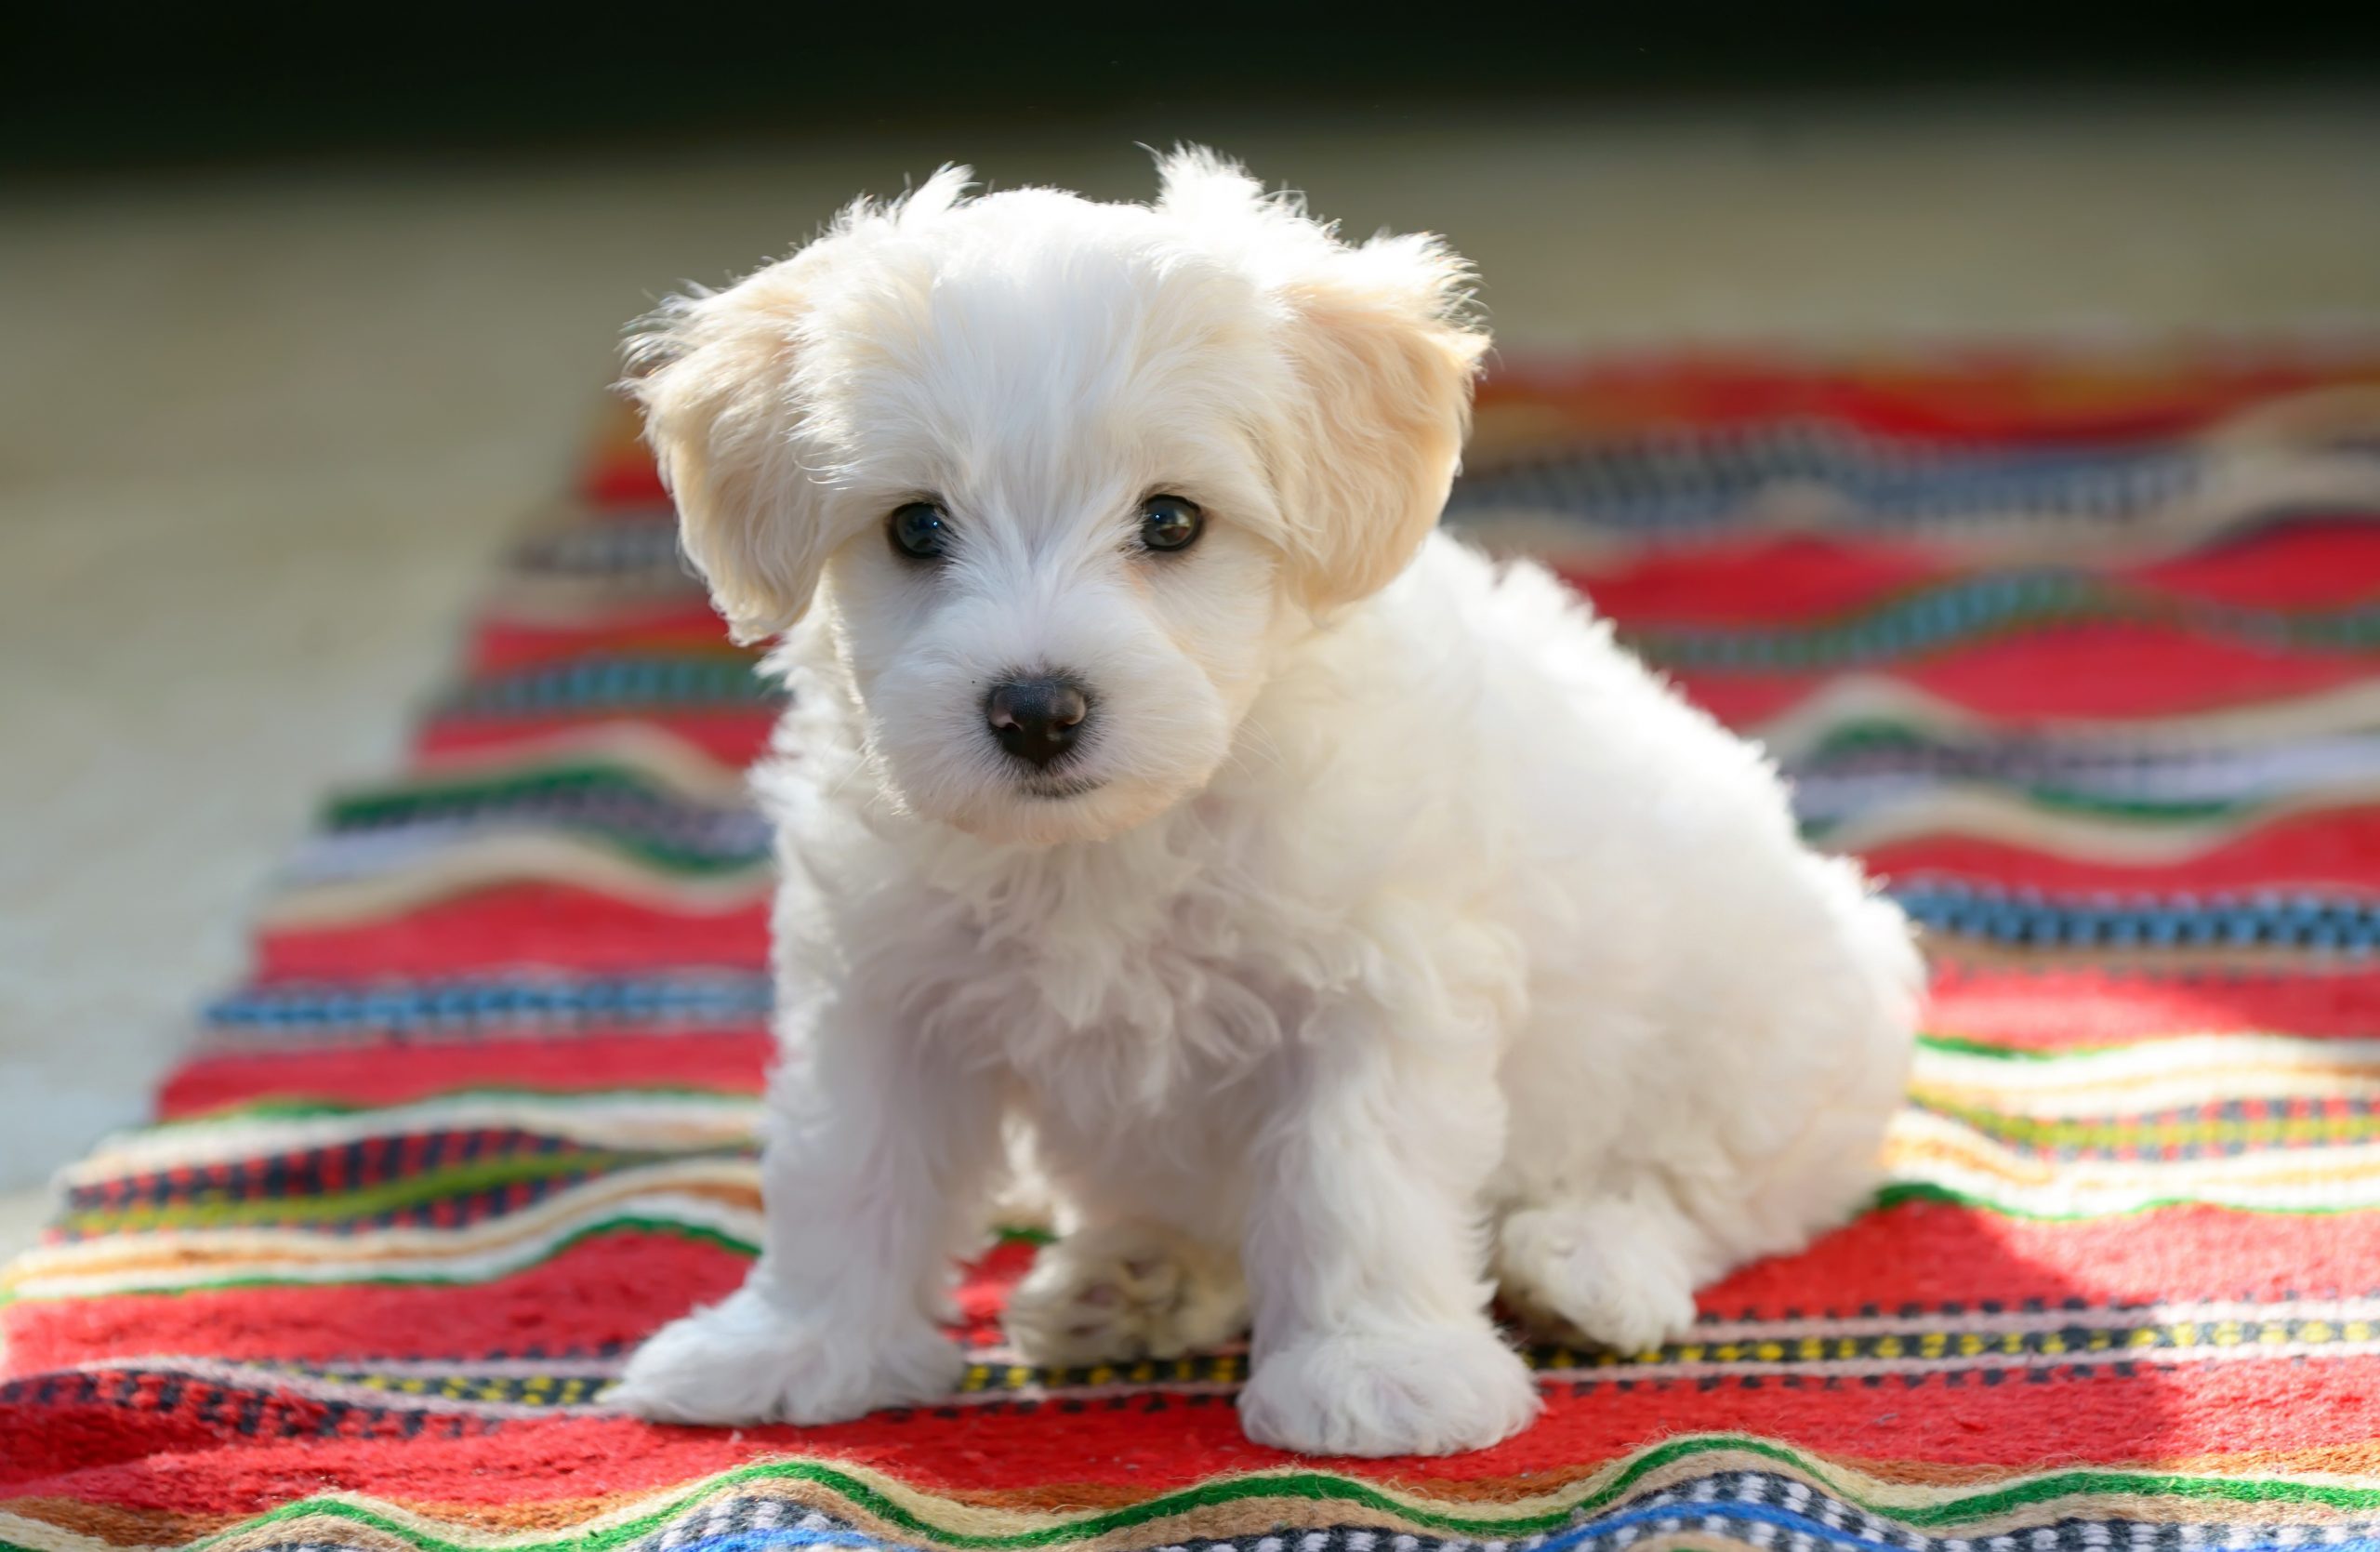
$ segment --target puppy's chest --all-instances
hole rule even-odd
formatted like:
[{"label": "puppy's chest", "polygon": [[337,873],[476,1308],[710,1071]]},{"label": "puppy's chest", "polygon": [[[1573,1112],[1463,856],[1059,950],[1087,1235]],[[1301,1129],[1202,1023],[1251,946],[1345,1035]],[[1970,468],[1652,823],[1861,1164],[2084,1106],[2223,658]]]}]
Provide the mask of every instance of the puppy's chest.
[{"label": "puppy's chest", "polygon": [[1205,890],[1187,890],[1167,899],[1099,912],[1062,913],[1022,933],[986,927],[975,956],[978,976],[964,994],[984,1016],[969,1020],[971,1038],[988,1042],[1028,1090],[1059,1108],[1142,1111],[1167,1107],[1189,1091],[1208,1089],[1247,1074],[1284,1045],[1311,1004],[1310,993],[1273,949],[1282,941],[1276,925]]}]

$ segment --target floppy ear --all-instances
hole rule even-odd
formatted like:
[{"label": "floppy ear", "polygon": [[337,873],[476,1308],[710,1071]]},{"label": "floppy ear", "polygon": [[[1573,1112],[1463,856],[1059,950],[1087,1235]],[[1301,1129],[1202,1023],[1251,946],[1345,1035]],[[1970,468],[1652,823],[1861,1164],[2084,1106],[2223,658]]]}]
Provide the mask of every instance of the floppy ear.
[{"label": "floppy ear", "polygon": [[1435,235],[1384,236],[1350,247],[1289,193],[1269,194],[1239,166],[1199,147],[1183,147],[1159,157],[1160,209],[1193,229],[1198,240],[1249,275],[1282,314],[1281,342],[1296,382],[1287,412],[1276,405],[1262,431],[1288,529],[1288,545],[1309,604],[1319,609],[1357,600],[1382,588],[1411,560],[1441,512],[1469,425],[1473,380],[1490,339],[1468,319],[1470,267]]},{"label": "floppy ear", "polygon": [[723,291],[675,298],[652,316],[628,343],[631,376],[623,386],[643,409],[646,435],[680,512],[681,547],[706,580],[734,641],[748,643],[787,630],[805,615],[830,551],[849,535],[827,529],[826,490],[802,454],[823,460],[803,435],[807,412],[800,372],[817,289],[875,243],[933,221],[964,201],[972,175],[966,166],[947,164],[910,192],[889,203],[855,200],[808,246]]},{"label": "floppy ear", "polygon": [[1276,459],[1276,479],[1302,555],[1302,582],[1310,605],[1321,609],[1361,599],[1382,589],[1408,564],[1441,514],[1469,427],[1474,378],[1490,338],[1461,320],[1469,270],[1438,238],[1420,235],[1378,238],[1353,249],[1339,245],[1280,288],[1291,320],[1284,343],[1306,400]]},{"label": "floppy ear", "polygon": [[823,527],[821,491],[800,464],[796,440],[800,413],[795,379],[804,309],[796,257],[755,274],[726,291],[673,299],[629,343],[630,366],[645,368],[622,385],[642,408],[646,436],[680,512],[681,548],[707,583],[713,600],[739,643],[760,640],[789,629],[806,611],[832,542]]}]

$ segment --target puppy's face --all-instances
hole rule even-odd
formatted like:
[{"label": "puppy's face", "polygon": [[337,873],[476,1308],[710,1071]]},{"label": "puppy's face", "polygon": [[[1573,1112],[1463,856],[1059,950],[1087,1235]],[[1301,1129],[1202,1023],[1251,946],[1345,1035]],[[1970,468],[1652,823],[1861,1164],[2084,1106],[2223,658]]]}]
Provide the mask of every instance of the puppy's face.
[{"label": "puppy's face", "polygon": [[1232,168],[1192,154],[1168,162],[1166,196],[1155,206],[1099,205],[1040,190],[963,201],[963,174],[942,176],[896,207],[855,207],[824,239],[732,290],[676,306],[644,345],[658,365],[634,384],[683,515],[685,545],[742,638],[785,630],[823,592],[826,621],[864,710],[868,749],[889,794],[919,814],[997,841],[1096,840],[1143,821],[1200,789],[1230,755],[1236,727],[1281,645],[1324,610],[1375,590],[1408,562],[1444,501],[1483,338],[1449,322],[1461,264],[1430,240],[1383,240],[1352,249]]},{"label": "puppy's face", "polygon": [[[1109,320],[1151,324],[1166,299],[1132,298],[1093,321],[1074,311],[1080,297],[972,298],[964,285],[937,291],[924,372],[861,373],[847,385],[863,408],[847,498],[853,535],[827,561],[826,604],[866,715],[869,744],[892,791],[918,812],[991,838],[1047,841],[1104,836],[1150,816],[1202,786],[1228,754],[1236,723],[1262,682],[1269,649],[1294,616],[1277,549],[1263,537],[1276,519],[1259,459],[1223,405],[1229,385],[1263,365],[1223,337],[1150,355],[1143,338],[1107,337]],[[1015,329],[991,372],[966,359],[972,323]]]}]

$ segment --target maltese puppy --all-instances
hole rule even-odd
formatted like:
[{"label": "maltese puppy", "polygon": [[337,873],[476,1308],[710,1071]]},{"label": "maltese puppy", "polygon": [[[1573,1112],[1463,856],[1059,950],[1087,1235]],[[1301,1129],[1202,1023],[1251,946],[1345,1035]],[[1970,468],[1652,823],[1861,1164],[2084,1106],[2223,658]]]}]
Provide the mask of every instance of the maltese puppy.
[{"label": "maltese puppy", "polygon": [[1844,1220],[1872,1187],[1881,1136],[1902,1091],[1921,966],[1904,919],[1850,865],[1806,850],[1764,756],[1673,695],[1543,569],[1494,563],[1437,532],[1487,338],[1468,314],[1465,263],[1429,235],[1347,243],[1232,165],[1195,150],[1167,157],[1154,205],[1103,204],[1038,188],[970,198],[965,170],[946,169],[898,202],[853,205],[814,243],[728,289],[671,303],[636,344],[633,391],[681,515],[683,545],[739,641],[784,638],[768,663],[794,697],[756,787],[776,827],[784,877],[774,917],[784,1060],[768,1104],[765,1250],[738,1293],[667,1326],[634,1356],[615,1399],[655,1420],[824,1423],[947,1394],[963,1360],[936,1320],[1017,1160],[1046,1186],[1058,1232],[1008,1307],[1008,1333],[1028,1361],[1071,1365],[1172,1355],[1250,1336],[1241,1423],[1257,1441],[1329,1454],[1441,1453],[1492,1445],[1530,1423],[1537,1388],[1489,1311],[1633,1353],[1684,1332],[1699,1284]]}]

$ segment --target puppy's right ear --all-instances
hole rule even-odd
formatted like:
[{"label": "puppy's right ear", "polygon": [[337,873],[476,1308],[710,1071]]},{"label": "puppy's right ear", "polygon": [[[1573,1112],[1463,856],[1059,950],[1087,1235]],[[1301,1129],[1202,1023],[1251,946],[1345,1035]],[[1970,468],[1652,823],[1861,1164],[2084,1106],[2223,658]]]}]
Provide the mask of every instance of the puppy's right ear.
[{"label": "puppy's right ear", "polygon": [[805,313],[799,256],[761,271],[725,291],[675,298],[646,321],[628,348],[632,376],[622,385],[643,411],[645,433],[680,513],[681,548],[704,577],[734,641],[750,643],[787,630],[805,614],[831,544],[823,524],[823,494],[799,458],[801,410],[796,382]]}]

